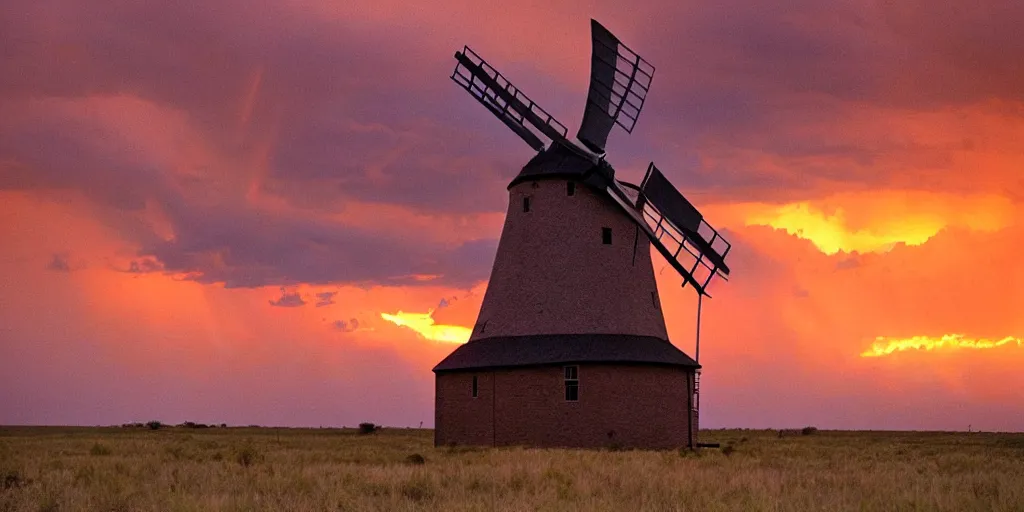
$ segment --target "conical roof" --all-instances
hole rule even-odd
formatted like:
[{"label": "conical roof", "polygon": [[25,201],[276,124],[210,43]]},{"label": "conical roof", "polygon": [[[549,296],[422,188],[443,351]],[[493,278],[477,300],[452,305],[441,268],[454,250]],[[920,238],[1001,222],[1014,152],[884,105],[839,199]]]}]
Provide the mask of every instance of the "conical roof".
[{"label": "conical roof", "polygon": [[546,178],[582,179],[589,173],[600,168],[608,168],[608,165],[601,166],[595,163],[594,160],[578,153],[561,144],[555,143],[550,147],[534,156],[522,169],[520,173],[510,182],[508,189],[523,181]]}]

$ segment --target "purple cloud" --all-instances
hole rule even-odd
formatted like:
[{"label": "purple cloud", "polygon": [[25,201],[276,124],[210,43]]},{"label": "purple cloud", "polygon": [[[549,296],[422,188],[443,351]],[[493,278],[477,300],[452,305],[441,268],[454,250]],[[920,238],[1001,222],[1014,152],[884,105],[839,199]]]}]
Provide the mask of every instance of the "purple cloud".
[{"label": "purple cloud", "polygon": [[359,323],[357,319],[353,318],[348,321],[342,320],[337,320],[332,323],[333,327],[338,330],[346,333],[356,331],[359,327]]},{"label": "purple cloud", "polygon": [[275,300],[268,301],[271,306],[282,307],[300,307],[305,305],[306,303],[298,292],[286,292],[284,288],[282,288],[282,296]]},{"label": "purple cloud", "polygon": [[68,255],[65,253],[58,253],[53,255],[46,268],[53,271],[60,272],[70,272],[71,268],[68,259]]},{"label": "purple cloud", "polygon": [[315,307],[323,307],[335,304],[333,297],[339,292],[320,292],[316,294],[316,300]]},{"label": "purple cloud", "polygon": [[[78,3],[55,0],[42,3],[25,1],[0,20],[8,44],[0,52],[8,72],[0,75],[0,190],[77,191],[93,200],[103,221],[132,243],[157,267],[204,282],[240,287],[304,283],[419,284],[413,274],[441,275],[434,283],[464,287],[486,278],[494,254],[495,240],[473,240],[456,247],[396,228],[392,234],[340,222],[335,217],[354,208],[397,205],[420,213],[500,213],[505,208],[505,186],[531,154],[527,147],[448,79],[452,49],[482,36],[480,51],[574,131],[585,97],[589,52],[585,17],[552,11],[551,25],[579,24],[580,47],[554,57],[496,51],[487,35],[447,22],[443,11],[395,36],[356,16],[327,17],[281,4],[142,5],[129,2]],[[792,200],[823,190],[868,189],[892,181],[919,186],[923,177],[946,186],[1000,181],[975,180],[951,164],[955,151],[945,141],[856,136],[839,130],[858,112],[876,112],[848,130],[870,134],[893,116],[994,99],[1019,101],[1024,90],[1024,37],[1009,20],[1020,18],[1024,7],[1007,0],[991,0],[964,10],[866,4],[858,0],[825,5],[799,0],[763,8],[732,0],[695,10],[684,4],[654,3],[641,8],[654,22],[618,19],[612,28],[659,68],[634,136],[613,134],[609,158],[625,178],[636,180],[652,159],[697,203],[718,200]],[[148,216],[155,211],[165,217],[175,237],[158,234]],[[248,198],[251,190],[289,206],[272,209]],[[516,20],[505,20],[492,29],[515,37]],[[597,17],[614,7],[599,1]],[[565,74],[553,77],[541,71],[555,67]]]}]

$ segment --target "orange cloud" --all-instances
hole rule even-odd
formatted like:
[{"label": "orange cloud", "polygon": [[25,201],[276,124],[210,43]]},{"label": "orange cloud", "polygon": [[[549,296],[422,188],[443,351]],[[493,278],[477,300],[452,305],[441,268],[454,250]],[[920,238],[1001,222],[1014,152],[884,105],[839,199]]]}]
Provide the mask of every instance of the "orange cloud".
[{"label": "orange cloud", "polygon": [[966,338],[963,334],[948,334],[937,338],[926,336],[918,336],[902,339],[890,339],[881,336],[877,337],[871,348],[861,353],[861,357],[880,357],[889,355],[893,353],[914,350],[932,351],[943,350],[970,349],[974,350],[989,349],[1016,344],[1019,348],[1024,342],[1021,338],[1008,336],[998,340]]},{"label": "orange cloud", "polygon": [[944,229],[952,227],[981,232],[994,232],[1010,225],[1014,214],[1014,205],[1008,198],[994,195],[963,196],[925,192],[881,191],[870,193],[844,194],[816,201],[800,201],[779,206],[761,205],[748,205],[744,225],[749,226],[767,226],[811,242],[824,254],[886,252],[901,243],[912,247],[924,244]]},{"label": "orange cloud", "polygon": [[400,311],[395,314],[381,313],[382,318],[399,326],[411,329],[428,340],[452,343],[466,343],[473,330],[464,326],[435,324],[433,317],[434,310],[430,309],[427,313],[408,313]]}]

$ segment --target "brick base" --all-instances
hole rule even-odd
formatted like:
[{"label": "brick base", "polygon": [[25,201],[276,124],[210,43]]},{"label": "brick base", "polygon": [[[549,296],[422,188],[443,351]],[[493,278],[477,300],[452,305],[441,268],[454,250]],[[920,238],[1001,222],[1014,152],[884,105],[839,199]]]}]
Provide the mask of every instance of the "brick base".
[{"label": "brick base", "polygon": [[[653,449],[671,449],[689,446],[691,436],[689,391],[692,385],[693,371],[678,367],[606,364],[580,364],[579,369],[579,400],[574,402],[566,401],[563,366],[473,371],[444,372],[436,375],[435,445],[466,445],[600,448],[609,447]],[[472,380],[477,376],[477,397],[472,397]]]}]

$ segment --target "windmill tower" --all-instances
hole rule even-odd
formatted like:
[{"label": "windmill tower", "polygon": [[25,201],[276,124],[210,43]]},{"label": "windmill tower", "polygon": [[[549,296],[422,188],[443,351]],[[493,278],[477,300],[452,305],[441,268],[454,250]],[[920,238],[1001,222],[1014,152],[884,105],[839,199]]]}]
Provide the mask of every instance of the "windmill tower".
[{"label": "windmill tower", "polygon": [[470,340],[436,365],[435,444],[669,448],[695,445],[698,420],[698,388],[700,364],[669,342],[650,253],[652,245],[698,294],[698,355],[700,303],[712,278],[730,273],[724,260],[730,247],[651,162],[640,186],[620,181],[605,157],[606,140],[614,124],[631,133],[644,103],[655,69],[592,19],[591,82],[577,142],[567,139],[567,129],[469,48],[455,54],[458,63],[451,78],[538,152],[509,183],[509,204],[490,279]]}]

